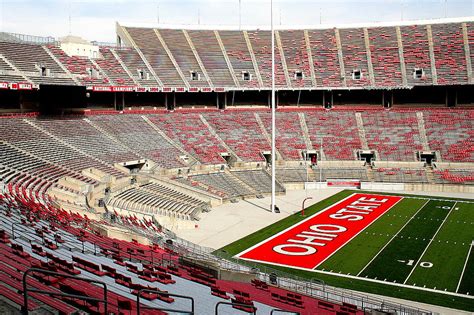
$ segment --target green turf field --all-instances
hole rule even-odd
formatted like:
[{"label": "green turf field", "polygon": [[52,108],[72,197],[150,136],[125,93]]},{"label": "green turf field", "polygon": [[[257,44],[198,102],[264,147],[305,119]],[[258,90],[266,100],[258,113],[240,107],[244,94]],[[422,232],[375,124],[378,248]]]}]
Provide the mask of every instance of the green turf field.
[{"label": "green turf field", "polygon": [[[272,268],[310,279],[319,278],[332,285],[419,301],[427,303],[474,311],[474,233],[474,200],[415,196],[404,195],[402,200],[312,271],[299,270],[286,267],[270,266]],[[218,250],[217,254],[229,258],[287,228],[304,219],[300,214],[294,214],[282,220]],[[311,215],[329,206],[350,195],[356,191],[343,191],[306,209],[307,216]],[[256,264],[240,260],[239,263]]]}]

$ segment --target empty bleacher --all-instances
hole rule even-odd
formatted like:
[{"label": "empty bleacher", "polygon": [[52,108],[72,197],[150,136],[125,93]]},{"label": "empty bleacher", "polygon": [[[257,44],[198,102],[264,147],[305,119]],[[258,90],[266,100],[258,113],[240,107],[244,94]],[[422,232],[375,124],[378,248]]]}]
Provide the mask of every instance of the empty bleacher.
[{"label": "empty bleacher", "polygon": [[398,46],[396,31],[394,27],[380,27],[378,28],[369,28],[368,31],[371,55],[371,59],[373,67],[375,83],[376,86],[382,86],[386,87],[391,86],[402,86],[402,75],[400,65],[399,47]]},{"label": "empty bleacher", "polygon": [[[429,52],[429,44],[427,32],[425,25],[412,25],[410,26],[401,26],[400,29],[403,48],[403,53],[405,64],[407,81],[409,85],[418,84],[416,85],[432,84],[431,63]],[[415,78],[414,73],[415,69],[421,69],[424,74],[420,79]]]},{"label": "empty bleacher", "polygon": [[435,169],[433,171],[434,179],[435,183],[442,184],[457,184],[470,185],[474,185],[474,171],[471,169]]},{"label": "empty bleacher", "polygon": [[144,63],[139,54],[134,48],[118,48],[114,50],[128,69],[131,74],[140,85],[147,87],[154,87],[158,86],[158,82],[154,79],[145,63]]},{"label": "empty bleacher", "polygon": [[99,85],[106,84],[106,85],[110,83],[107,78],[101,76],[100,71],[92,63],[87,57],[72,56],[68,56],[61,48],[54,45],[48,45],[47,47],[51,52],[63,65],[71,74],[78,76],[78,77],[83,85]]},{"label": "empty bleacher", "polygon": [[[304,140],[303,134],[299,120],[298,113],[287,112],[283,113],[280,112],[276,114],[276,148],[285,160],[302,160],[303,158],[302,151],[307,149]],[[260,112],[258,113],[269,135],[271,134],[271,114],[267,112]]]},{"label": "empty bleacher", "polygon": [[[266,170],[258,170],[233,171],[232,174],[239,179],[239,180],[243,182],[254,190],[259,193],[271,193],[271,178],[270,174],[265,171]],[[285,190],[283,186],[280,183],[276,182],[276,189],[275,187],[276,192],[284,192]]]},{"label": "empty bleacher", "polygon": [[204,202],[181,193],[157,183],[149,183],[136,187],[128,189],[116,195],[109,199],[108,206],[117,209],[125,210],[134,212],[145,213],[152,215],[161,215],[175,217],[187,220],[195,220],[199,219],[199,215],[207,206]]},{"label": "empty bleacher", "polygon": [[264,161],[262,151],[267,151],[271,150],[269,142],[264,136],[261,131],[253,111],[227,111],[224,116],[219,112],[203,114],[204,116],[209,123],[225,143],[244,161]]},{"label": "empty bleacher", "polygon": [[332,28],[327,30],[309,30],[308,33],[312,54],[317,85],[321,86],[336,87],[342,86],[342,81],[336,41],[335,31]]},{"label": "empty bleacher", "polygon": [[[286,62],[291,82],[293,87],[312,87],[311,75],[312,76],[310,69],[308,54],[306,47],[306,42],[303,30],[287,30],[289,31],[279,32],[281,40],[282,48],[284,52]],[[303,79],[296,79],[296,71],[301,71],[303,75]]]},{"label": "empty bleacher", "polygon": [[[173,56],[180,68],[186,80],[191,87],[208,87],[209,85],[191,48],[182,30],[162,29],[158,29],[163,39],[166,43]],[[198,76],[197,80],[193,80],[191,76],[192,72],[195,72]]]},{"label": "empty bleacher", "polygon": [[217,87],[222,87],[235,86],[233,79],[216,37],[213,31],[196,31],[190,30],[188,32],[191,39],[212,82]]},{"label": "empty bleacher", "polygon": [[464,162],[474,162],[474,148],[473,144],[474,130],[474,111],[452,110],[434,110],[432,111],[424,111],[424,118],[427,137],[430,149],[439,151],[443,161]]},{"label": "empty bleacher", "polygon": [[[27,74],[27,76],[37,84],[49,84],[72,85],[76,85],[74,81],[70,78],[42,47],[41,45],[5,42],[0,42],[0,53],[16,66],[17,69]],[[41,72],[42,66],[43,67],[50,71],[50,76],[43,76]]]},{"label": "empty bleacher", "polygon": [[397,161],[416,161],[416,151],[420,151],[423,147],[421,143],[420,134],[418,129],[416,112],[399,112],[395,111],[387,112],[367,112],[361,113],[364,125],[365,133],[369,148],[378,152],[380,160]]},{"label": "empty bleacher", "polygon": [[374,168],[373,171],[374,181],[377,182],[405,183],[427,183],[428,181],[425,169],[415,169],[393,168]]},{"label": "empty bleacher", "polygon": [[[345,70],[345,77],[347,86],[366,86],[370,85],[367,57],[367,52],[364,39],[364,33],[362,28],[358,28],[356,29],[340,29],[341,44]],[[360,78],[355,78],[353,71],[360,71]]]},{"label": "empty bleacher", "polygon": [[184,84],[177,71],[158,38],[153,29],[141,28],[127,28],[128,32],[133,38],[135,42],[138,46],[157,75],[164,84],[165,86],[178,87],[183,86]]},{"label": "empty bleacher", "polygon": [[98,115],[88,117],[94,124],[98,126],[108,134],[124,144],[129,148],[143,156],[152,160],[162,167],[167,168],[175,168],[183,166],[183,164],[178,157],[183,154],[155,130],[139,115]]},{"label": "empty bleacher", "polygon": [[216,138],[212,135],[205,124],[199,119],[199,114],[189,112],[191,113],[180,113],[156,115],[150,115],[149,119],[164,132],[170,138],[183,146],[184,149],[195,157],[204,164],[218,164],[225,163],[225,160],[219,155],[227,151],[218,143]]},{"label": "empty bleacher", "polygon": [[314,149],[318,151],[321,147],[321,141],[324,155],[327,160],[354,160],[356,151],[361,149],[361,145],[354,111],[315,111],[305,113],[306,123],[309,131],[309,135]]},{"label": "empty bleacher", "polygon": [[[257,62],[262,79],[265,86],[271,86],[271,81],[272,77],[271,70],[272,68],[271,63],[271,57],[272,53],[271,48],[271,32],[267,31],[261,31],[257,30],[257,31],[248,32],[248,34]],[[275,85],[282,87],[287,87],[287,84],[281,61],[281,56],[275,44]]]},{"label": "empty bleacher", "polygon": [[[236,75],[237,79],[242,87],[250,88],[259,86],[257,78],[255,72],[250,53],[247,47],[243,33],[239,31],[227,31],[223,30],[218,32],[219,33],[224,46],[225,46],[227,55]],[[247,72],[250,76],[252,80],[243,80],[243,72]]]},{"label": "empty bleacher", "polygon": [[107,47],[100,47],[100,52],[103,58],[98,58],[94,60],[106,74],[112,82],[118,85],[126,85],[124,86],[134,85],[134,81],[130,77],[126,71],[115,57],[111,51],[111,48]]},{"label": "empty bleacher", "polygon": [[433,43],[434,56],[438,78],[438,84],[458,84],[467,83],[467,71],[463,37],[461,24],[436,24],[432,25]]}]

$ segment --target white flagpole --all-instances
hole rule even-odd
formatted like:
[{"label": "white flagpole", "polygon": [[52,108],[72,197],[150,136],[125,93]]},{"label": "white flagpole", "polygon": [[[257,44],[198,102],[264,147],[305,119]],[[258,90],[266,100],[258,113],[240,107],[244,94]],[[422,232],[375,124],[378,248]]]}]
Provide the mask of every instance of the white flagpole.
[{"label": "white flagpole", "polygon": [[276,117],[275,110],[276,112],[275,99],[275,42],[274,38],[273,17],[273,0],[271,0],[271,38],[272,60],[272,64],[271,68],[272,76],[271,104],[272,118],[272,127],[271,150],[271,160],[272,174],[272,178],[271,207],[271,211],[275,213],[275,185],[276,187],[275,178],[275,162],[276,158],[275,153],[276,149],[275,148],[275,142],[276,132],[275,134]]}]

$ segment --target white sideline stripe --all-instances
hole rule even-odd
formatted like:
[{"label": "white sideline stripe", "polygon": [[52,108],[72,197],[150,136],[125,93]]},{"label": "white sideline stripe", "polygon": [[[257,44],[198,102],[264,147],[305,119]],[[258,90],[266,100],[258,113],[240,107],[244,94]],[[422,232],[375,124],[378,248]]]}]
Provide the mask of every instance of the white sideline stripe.
[{"label": "white sideline stripe", "polygon": [[443,221],[438,228],[436,232],[433,236],[421,255],[407,277],[404,282],[405,285],[407,281],[408,281],[412,274],[416,269],[427,250],[430,246],[433,241],[436,237],[438,233],[441,229],[455,207],[457,203],[456,201],[451,208],[449,212]]},{"label": "white sideline stripe", "polygon": [[[474,296],[470,295],[441,290],[428,288],[419,287],[417,286],[398,283],[368,278],[360,277],[353,275],[342,274],[326,271],[315,269],[311,269],[300,267],[292,267],[290,268],[301,270],[330,275],[340,277],[363,281],[371,282],[376,283],[398,287],[413,289],[418,290],[430,292],[439,293],[446,295],[460,297],[469,299],[474,300]],[[289,268],[287,265],[275,263],[264,262],[263,264],[273,265],[278,266]],[[239,258],[243,260],[259,263],[262,264],[262,261],[252,259],[244,258]]]},{"label": "white sideline stripe", "polygon": [[[474,203],[474,199],[473,201],[463,200],[447,199],[437,198],[436,196],[430,197],[423,197],[398,195],[389,195],[385,194],[385,196],[395,196],[402,197],[406,199],[408,198],[415,199],[427,200],[438,201],[443,201],[461,203],[467,203],[472,204]],[[379,193],[380,195],[384,195],[384,193]],[[364,190],[360,193],[364,193],[365,192]]]},{"label": "white sideline stripe", "polygon": [[462,281],[467,264],[469,259],[472,248],[474,244],[474,241],[472,241],[467,256],[459,281],[456,289],[456,293],[458,292],[460,285]]},{"label": "white sideline stripe", "polygon": [[358,277],[375,259],[399,234],[405,227],[408,223],[412,221],[412,220],[427,204],[430,200],[427,200],[416,212],[397,232],[379,251],[365,266],[357,275]]}]

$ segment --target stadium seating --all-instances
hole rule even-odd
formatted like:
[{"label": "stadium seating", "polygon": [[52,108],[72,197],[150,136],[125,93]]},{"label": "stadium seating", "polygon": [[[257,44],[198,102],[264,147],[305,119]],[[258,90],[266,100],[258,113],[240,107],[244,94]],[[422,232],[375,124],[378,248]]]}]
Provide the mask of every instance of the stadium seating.
[{"label": "stadium seating", "polygon": [[69,56],[64,52],[61,48],[54,45],[48,45],[47,47],[51,52],[63,65],[71,74],[78,76],[81,81],[83,85],[99,85],[104,84],[108,85],[110,83],[107,78],[101,76],[100,72],[91,62],[87,57]]},{"label": "stadium seating", "polygon": [[[264,85],[271,86],[271,76],[272,78],[271,69],[271,32],[267,31],[255,31],[251,32],[248,32],[249,37],[257,62],[259,69],[260,74],[262,78]],[[278,86],[286,87],[287,84],[281,61],[281,56],[278,50],[275,45],[275,85]]]},{"label": "stadium seating", "polygon": [[[169,49],[173,55],[183,74],[188,82],[189,85],[193,87],[208,87],[209,85],[193,52],[190,46],[187,41],[183,31],[179,30],[164,29],[160,29],[159,31],[163,39],[166,43]],[[192,72],[196,72],[199,77],[199,80],[192,80],[191,75]]]},{"label": "stadium seating", "polygon": [[138,46],[164,85],[173,87],[180,86],[184,84],[172,62],[168,56],[164,48],[161,44],[153,29],[131,28],[127,28],[129,34],[133,37],[135,42]]},{"label": "stadium seating", "polygon": [[[285,160],[302,160],[303,158],[301,152],[307,149],[306,146],[299,121],[298,113],[283,113],[279,112],[276,116],[276,148]],[[271,134],[271,114],[267,112],[260,112],[258,114],[262,121],[266,129],[268,134]]]},{"label": "stadium seating", "polygon": [[[410,26],[401,26],[400,29],[403,47],[403,53],[405,64],[407,81],[409,85],[418,84],[416,85],[432,84],[431,63],[429,53],[429,44],[426,26],[416,25],[412,25]],[[418,79],[415,78],[414,73],[414,69],[422,69],[425,75]]]},{"label": "stadium seating", "polygon": [[339,87],[342,86],[342,81],[335,34],[334,29],[328,30],[319,30],[321,31],[308,30],[308,36],[312,50],[312,54],[317,86]]},{"label": "stadium seating", "polygon": [[380,160],[399,161],[416,161],[416,151],[422,150],[422,146],[419,133],[416,114],[413,112],[399,112],[395,111],[385,112],[368,112],[362,113],[365,132],[369,148],[378,152]]},{"label": "stadium seating", "polygon": [[435,169],[433,173],[434,173],[434,179],[436,183],[443,184],[457,184],[474,185],[474,171],[466,169],[465,170],[455,169],[449,169],[439,170]]},{"label": "stadium seating", "polygon": [[101,47],[100,52],[103,58],[99,58],[95,59],[96,62],[100,67],[107,75],[112,82],[118,85],[126,85],[124,86],[134,85],[134,81],[131,79],[126,71],[115,57],[111,51],[111,48],[107,47]]},{"label": "stadium seating", "polygon": [[177,168],[183,166],[183,163],[179,160],[179,156],[183,154],[160,134],[149,125],[145,121],[140,115],[98,115],[96,116],[90,116],[89,119],[95,124],[129,148],[143,156],[151,159],[159,165],[165,168]]},{"label": "stadium seating", "polygon": [[457,24],[435,25],[432,26],[434,53],[438,78],[438,84],[458,84],[467,83],[467,72],[466,63],[461,25]]},{"label": "stadium seating", "polygon": [[[237,79],[242,87],[251,88],[259,86],[250,54],[247,47],[244,36],[242,32],[230,31],[219,31],[220,36],[222,41],[225,47],[227,55],[236,75]],[[250,74],[251,80],[243,80],[242,72],[246,72]]]},{"label": "stadium seating", "polygon": [[170,115],[149,115],[150,120],[166,133],[168,137],[181,144],[185,150],[194,156],[200,161],[205,164],[218,164],[225,163],[225,160],[219,155],[227,151],[218,143],[216,138],[212,135],[208,129],[200,119],[198,113],[177,113]]},{"label": "stadium seating", "polygon": [[398,45],[396,32],[394,27],[381,27],[377,28],[369,28],[368,32],[370,44],[371,58],[374,73],[375,85],[378,86],[390,87],[402,85],[402,75],[400,65],[399,49]]},{"label": "stadium seating", "polygon": [[321,138],[323,152],[326,160],[354,160],[356,150],[360,150],[362,147],[358,133],[358,129],[354,112],[348,111],[314,111],[305,113],[306,123],[308,127],[310,138],[314,149],[318,151],[321,147]]},{"label": "stadium seating", "polygon": [[451,110],[435,110],[424,112],[425,125],[429,146],[433,150],[440,151],[443,161],[464,162],[474,162],[474,149],[472,141],[474,133],[473,123],[474,115],[473,111]]},{"label": "stadium seating", "polygon": [[168,216],[172,216],[187,220],[195,219],[199,219],[199,214],[206,208],[206,204],[199,200],[173,190],[157,183],[149,183],[141,186],[128,189],[110,198],[108,204],[111,207],[123,210],[130,210],[143,213],[156,214]]},{"label": "stadium seating", "polygon": [[376,168],[373,170],[374,182],[383,182],[406,183],[426,183],[428,182],[425,170],[423,169],[414,169],[392,168]]},{"label": "stadium seating", "polygon": [[[141,86],[150,87],[154,87],[158,86],[158,84],[149,71],[147,67],[136,50],[129,48],[118,48],[114,50],[126,66],[134,78],[138,81]],[[140,76],[140,72],[143,73],[143,77]]]},{"label": "stadium seating", "polygon": [[213,31],[192,31],[188,31],[190,37],[201,59],[214,86],[218,87],[233,86],[235,85],[219,44]]},{"label": "stadium seating", "polygon": [[[41,45],[26,44],[22,43],[0,42],[0,53],[16,66],[17,69],[27,74],[36,84],[48,84],[71,85],[76,85],[74,81],[70,78],[43,48]],[[46,67],[50,72],[50,76],[42,76],[41,71],[41,67]]]},{"label": "stadium seating", "polygon": [[[359,28],[360,29],[343,29],[339,30],[341,39],[341,43],[345,70],[345,75],[347,86],[366,86],[370,85],[367,58],[367,52],[364,40],[364,34],[363,29]],[[353,75],[353,71],[360,71],[360,79],[354,78]]]},{"label": "stadium seating", "polygon": [[262,151],[267,151],[271,150],[269,142],[260,131],[260,127],[256,119],[253,111],[226,111],[225,115],[219,112],[203,114],[206,119],[225,143],[244,161],[264,161]]},{"label": "stadium seating", "polygon": [[[263,170],[250,170],[248,171],[236,171],[232,172],[233,175],[259,193],[271,193],[271,178],[270,174]],[[276,192],[284,192],[285,190],[283,186],[280,183],[276,182]]]},{"label": "stadium seating", "polygon": [[[287,30],[289,31],[279,32],[286,62],[292,86],[293,87],[311,87],[312,83],[311,79],[312,75],[310,69],[308,54],[303,30]],[[300,80],[295,78],[295,73],[300,70],[304,77]]]}]

